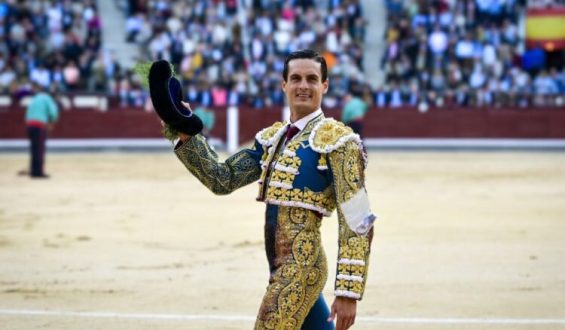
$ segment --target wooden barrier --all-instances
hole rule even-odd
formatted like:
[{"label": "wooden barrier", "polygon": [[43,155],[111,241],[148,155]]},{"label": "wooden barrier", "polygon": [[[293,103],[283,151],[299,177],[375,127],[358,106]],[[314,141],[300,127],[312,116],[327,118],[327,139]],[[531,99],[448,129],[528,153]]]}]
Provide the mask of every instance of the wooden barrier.
[{"label": "wooden barrier", "polygon": [[[365,122],[365,137],[412,138],[565,138],[565,109],[548,108],[538,109],[461,109],[454,110],[432,109],[426,113],[421,113],[414,109],[373,109],[368,112]],[[84,109],[62,110],[60,120],[51,134],[50,138],[156,138],[161,137],[159,120],[155,114],[136,109],[113,108],[106,112]],[[281,108],[272,108],[260,110],[249,108],[241,108],[239,115],[239,142],[244,143],[252,140],[256,132],[276,121],[281,121]],[[23,108],[0,111],[0,139],[17,139],[26,137]],[[212,132],[213,136],[225,141],[226,137],[226,108],[214,109],[216,116],[216,125]],[[325,110],[327,117],[340,118],[339,110]]]}]

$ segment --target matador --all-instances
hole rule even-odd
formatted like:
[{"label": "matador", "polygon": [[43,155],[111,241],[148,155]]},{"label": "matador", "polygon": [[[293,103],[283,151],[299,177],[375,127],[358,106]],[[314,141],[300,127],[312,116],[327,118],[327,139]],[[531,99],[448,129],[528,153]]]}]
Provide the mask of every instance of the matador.
[{"label": "matador", "polygon": [[[223,162],[219,162],[217,155],[202,135],[181,134],[174,151],[178,158],[195,177],[215,194],[223,195],[254,182],[258,182],[257,200],[266,203],[264,235],[270,274],[269,282],[256,318],[255,329],[334,329],[334,318],[338,330],[350,328],[355,319],[357,301],[362,299],[365,288],[375,216],[369,206],[364,177],[367,159],[359,136],[341,122],[325,117],[321,109],[321,101],[328,88],[327,67],[324,58],[310,49],[292,52],[285,61],[282,84],[291,112],[290,121],[275,123],[257,133],[253,145],[236,153]],[[323,217],[329,216],[337,209],[339,225],[337,272],[335,279],[335,300],[330,311],[323,298],[322,291],[327,279],[327,260],[321,243],[320,230]]]}]

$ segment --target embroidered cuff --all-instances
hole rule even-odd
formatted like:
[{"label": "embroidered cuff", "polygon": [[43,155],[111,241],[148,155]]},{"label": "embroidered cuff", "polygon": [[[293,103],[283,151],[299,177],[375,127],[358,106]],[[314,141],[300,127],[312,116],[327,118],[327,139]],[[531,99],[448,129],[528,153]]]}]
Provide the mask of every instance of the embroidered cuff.
[{"label": "embroidered cuff", "polygon": [[358,300],[362,299],[361,298],[361,295],[357,293],[349,291],[341,290],[336,290],[335,292],[335,296],[341,296],[351,298]]}]

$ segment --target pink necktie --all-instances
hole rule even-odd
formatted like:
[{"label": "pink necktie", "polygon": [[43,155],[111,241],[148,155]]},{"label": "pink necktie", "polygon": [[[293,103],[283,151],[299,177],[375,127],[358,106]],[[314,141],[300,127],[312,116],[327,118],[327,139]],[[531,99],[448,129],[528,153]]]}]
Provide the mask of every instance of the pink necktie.
[{"label": "pink necktie", "polygon": [[299,128],[293,125],[290,125],[287,131],[286,135],[286,139],[285,141],[287,142],[293,138],[300,130]]}]

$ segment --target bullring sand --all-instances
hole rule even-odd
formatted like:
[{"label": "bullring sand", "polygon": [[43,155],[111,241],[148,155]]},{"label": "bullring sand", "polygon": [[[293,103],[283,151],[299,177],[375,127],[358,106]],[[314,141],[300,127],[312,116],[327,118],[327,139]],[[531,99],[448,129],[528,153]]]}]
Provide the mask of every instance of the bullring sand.
[{"label": "bullring sand", "polygon": [[[267,263],[263,247],[263,205],[255,201],[256,183],[226,196],[214,196],[189,175],[172,153],[50,153],[47,162],[50,180],[32,180],[15,174],[27,166],[26,154],[0,154],[0,329],[251,329],[267,280]],[[565,329],[565,153],[462,152],[371,152],[366,182],[373,209],[378,215],[365,298],[358,305],[358,320],[353,329]],[[323,293],[331,303],[336,251],[337,229],[335,213],[322,224],[324,244],[330,263],[330,278]]]}]

